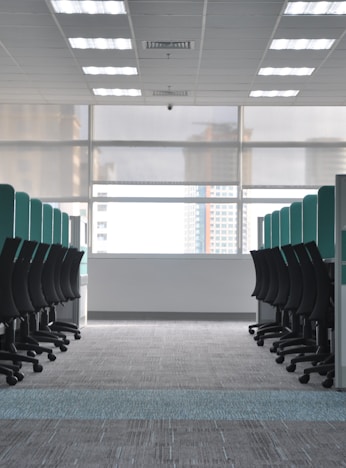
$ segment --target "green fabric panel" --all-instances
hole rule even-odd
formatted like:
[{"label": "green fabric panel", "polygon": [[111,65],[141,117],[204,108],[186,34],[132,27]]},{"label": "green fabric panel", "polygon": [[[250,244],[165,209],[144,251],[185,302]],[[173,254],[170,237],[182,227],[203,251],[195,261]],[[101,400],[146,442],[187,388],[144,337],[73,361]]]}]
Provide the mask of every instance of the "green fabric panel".
[{"label": "green fabric panel", "polygon": [[23,192],[16,192],[15,199],[15,236],[26,240],[29,239],[30,233],[30,199],[29,195]]},{"label": "green fabric panel", "polygon": [[280,210],[280,245],[285,245],[290,244],[290,212],[289,207],[285,207]]},{"label": "green fabric panel", "polygon": [[302,202],[294,202],[289,206],[290,214],[290,240],[292,245],[298,244],[302,242]]},{"label": "green fabric panel", "polygon": [[47,204],[43,204],[43,242],[50,244],[52,243],[53,239],[53,209],[51,205]]},{"label": "green fabric panel", "polygon": [[303,200],[303,241],[304,243],[308,242],[313,241],[317,242],[317,195],[306,195]]},{"label": "green fabric panel", "polygon": [[42,240],[42,232],[43,212],[43,207],[42,202],[38,199],[31,199],[30,204],[30,240],[41,242]]},{"label": "green fabric panel", "polygon": [[323,258],[334,258],[335,254],[335,186],[322,186],[318,192],[318,202],[317,233],[317,243],[321,254]]},{"label": "green fabric panel", "polygon": [[277,210],[272,213],[272,247],[276,247],[280,246],[280,212]]},{"label": "green fabric panel", "polygon": [[268,214],[264,216],[264,248],[271,248],[271,214]]},{"label": "green fabric panel", "polygon": [[69,245],[69,216],[67,213],[63,212],[62,215],[62,244],[64,247],[68,247]]},{"label": "green fabric panel", "polygon": [[0,184],[0,251],[2,250],[4,243],[5,239],[9,237],[14,237],[15,233],[15,192],[14,188],[10,185],[6,184]]},{"label": "green fabric panel", "polygon": [[62,243],[62,214],[60,209],[54,207],[53,212],[53,243],[57,243],[60,244]]}]

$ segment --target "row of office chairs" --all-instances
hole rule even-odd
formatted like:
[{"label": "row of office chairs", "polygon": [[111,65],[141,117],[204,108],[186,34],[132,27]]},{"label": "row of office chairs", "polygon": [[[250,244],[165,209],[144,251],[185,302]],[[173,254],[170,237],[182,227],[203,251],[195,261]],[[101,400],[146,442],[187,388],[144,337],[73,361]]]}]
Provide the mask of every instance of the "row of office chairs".
[{"label": "row of office chairs", "polygon": [[[25,377],[21,370],[23,362],[27,362],[32,364],[34,372],[41,372],[43,368],[38,359],[38,355],[46,354],[50,361],[55,361],[54,347],[58,348],[63,352],[67,351],[69,342],[67,333],[72,333],[75,339],[80,339],[81,333],[77,325],[72,323],[58,321],[56,315],[57,306],[80,298],[79,289],[79,268],[84,252],[72,247],[66,248],[59,244],[48,244],[17,238],[6,238],[0,255],[0,322],[4,328],[4,333],[1,338],[0,361],[0,373],[6,375],[6,380],[9,385],[14,385]],[[25,355],[19,351],[26,351]]]},{"label": "row of office chairs", "polygon": [[263,346],[266,339],[272,339],[270,351],[277,354],[275,362],[281,365],[288,356],[293,356],[286,368],[288,372],[295,372],[298,363],[310,363],[298,380],[302,383],[309,383],[310,373],[318,373],[326,377],[322,382],[323,387],[329,388],[333,385],[334,371],[334,358],[332,338],[334,329],[334,268],[333,263],[327,263],[323,260],[315,241],[304,243],[257,250],[251,252],[256,274],[256,282],[252,295],[262,302],[275,308],[275,320],[271,323],[249,325],[249,333],[253,334],[258,346]]}]

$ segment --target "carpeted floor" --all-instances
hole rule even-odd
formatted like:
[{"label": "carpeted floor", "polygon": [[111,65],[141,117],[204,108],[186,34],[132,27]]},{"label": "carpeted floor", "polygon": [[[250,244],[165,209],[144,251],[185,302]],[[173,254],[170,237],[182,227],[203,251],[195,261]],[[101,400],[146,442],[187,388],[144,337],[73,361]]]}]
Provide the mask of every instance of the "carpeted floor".
[{"label": "carpeted floor", "polygon": [[295,373],[288,373],[283,365],[276,364],[268,340],[263,348],[257,347],[243,322],[142,321],[92,322],[82,330],[82,341],[72,341],[67,352],[56,351],[57,359],[52,363],[44,356],[39,356],[44,368],[43,373],[34,373],[30,364],[24,364],[25,379],[12,388],[7,385],[4,376],[0,376],[1,421],[0,442],[0,467],[110,467],[114,468],[137,467],[196,467],[201,468],[226,467],[243,468],[260,467],[346,467],[346,394],[321,387],[322,376],[313,374],[308,385],[299,384],[298,378],[303,368],[298,366]]}]

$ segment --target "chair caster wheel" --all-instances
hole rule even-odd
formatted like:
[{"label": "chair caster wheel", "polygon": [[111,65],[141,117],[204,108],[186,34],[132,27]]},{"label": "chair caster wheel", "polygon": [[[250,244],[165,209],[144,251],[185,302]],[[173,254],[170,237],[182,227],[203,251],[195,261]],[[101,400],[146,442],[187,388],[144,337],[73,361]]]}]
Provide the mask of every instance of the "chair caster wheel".
[{"label": "chair caster wheel", "polygon": [[264,344],[264,340],[260,339],[257,341],[257,346],[263,346]]},{"label": "chair caster wheel", "polygon": [[70,344],[70,340],[68,339],[64,339],[63,342],[65,345],[69,345]]},{"label": "chair caster wheel", "polygon": [[322,386],[325,388],[331,388],[333,384],[333,380],[332,378],[328,378],[326,379],[322,382]]},{"label": "chair caster wheel", "polygon": [[10,375],[6,377],[6,381],[8,385],[13,386],[17,384],[18,383],[18,379],[13,375]]},{"label": "chair caster wheel", "polygon": [[68,348],[63,344],[61,345],[60,346],[60,351],[65,352],[66,352]]},{"label": "chair caster wheel", "polygon": [[27,351],[27,356],[31,357],[35,357],[36,356],[36,352],[32,350],[28,350],[30,351]]},{"label": "chair caster wheel", "polygon": [[286,366],[286,370],[289,372],[294,372],[296,369],[296,364],[291,364],[293,363],[289,364],[290,365]]},{"label": "chair caster wheel", "polygon": [[300,383],[304,384],[308,383],[310,379],[310,375],[308,374],[303,374],[303,375],[298,378],[300,379],[298,379]]},{"label": "chair caster wheel", "polygon": [[55,361],[56,359],[56,355],[52,353],[49,353],[48,355],[48,359],[51,361]]},{"label": "chair caster wheel", "polygon": [[277,349],[275,346],[271,346],[270,348],[270,352],[272,353],[276,353]]},{"label": "chair caster wheel", "polygon": [[252,328],[249,328],[249,334],[253,335],[255,332]]},{"label": "chair caster wheel", "polygon": [[74,336],[75,340],[80,340],[81,338],[81,334],[79,333],[75,333]]},{"label": "chair caster wheel", "polygon": [[260,340],[259,339],[259,335],[254,335],[253,339],[256,341]]},{"label": "chair caster wheel", "polygon": [[285,358],[284,357],[283,355],[280,355],[275,359],[276,363],[281,364],[283,363]]},{"label": "chair caster wheel", "polygon": [[25,374],[19,371],[16,371],[14,374],[14,376],[18,379],[16,380],[21,381],[23,380],[25,375],[23,375]]},{"label": "chair caster wheel", "polygon": [[35,363],[34,365],[33,363],[33,368],[34,372],[42,372],[43,370],[43,366],[41,364],[37,363]]}]

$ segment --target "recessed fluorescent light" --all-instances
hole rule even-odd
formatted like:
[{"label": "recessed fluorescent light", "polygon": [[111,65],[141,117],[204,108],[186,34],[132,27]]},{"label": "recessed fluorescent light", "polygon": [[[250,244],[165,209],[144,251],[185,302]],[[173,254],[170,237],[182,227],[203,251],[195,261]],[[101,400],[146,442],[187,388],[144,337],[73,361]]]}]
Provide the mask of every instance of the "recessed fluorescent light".
[{"label": "recessed fluorescent light", "polygon": [[315,69],[316,68],[311,68],[303,67],[297,68],[285,67],[281,68],[265,67],[266,68],[261,68],[258,73],[260,75],[271,76],[269,75],[288,76],[304,76],[311,75]]},{"label": "recessed fluorescent light", "polygon": [[299,92],[299,90],[281,90],[283,91],[276,90],[266,91],[260,90],[250,91],[250,97],[296,97]]},{"label": "recessed fluorescent light", "polygon": [[330,49],[334,43],[336,39],[274,39],[271,44],[270,49],[281,50],[287,49],[300,50],[308,49],[319,50]]},{"label": "recessed fluorescent light", "polygon": [[110,67],[112,66],[102,67],[89,66],[87,67],[83,67],[83,71],[85,74],[98,75],[136,75],[138,74],[137,69],[136,67]]},{"label": "recessed fluorescent light", "polygon": [[98,88],[94,88],[93,91],[95,95],[100,96],[127,96],[134,97],[141,96],[141,90],[139,89],[114,89]]},{"label": "recessed fluorescent light", "polygon": [[305,2],[289,2],[284,12],[285,15],[346,15],[346,1],[336,2],[321,1],[311,2]]},{"label": "recessed fluorescent light", "polygon": [[116,49],[123,50],[132,49],[132,44],[131,39],[121,38],[69,38],[69,41],[72,48],[83,49]]},{"label": "recessed fluorescent light", "polygon": [[103,1],[81,0],[80,1],[74,0],[51,0],[51,3],[56,13],[71,14],[110,14],[115,15],[122,14],[126,14],[125,5],[123,1]]}]

